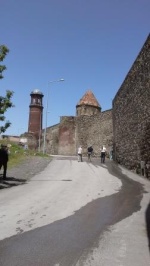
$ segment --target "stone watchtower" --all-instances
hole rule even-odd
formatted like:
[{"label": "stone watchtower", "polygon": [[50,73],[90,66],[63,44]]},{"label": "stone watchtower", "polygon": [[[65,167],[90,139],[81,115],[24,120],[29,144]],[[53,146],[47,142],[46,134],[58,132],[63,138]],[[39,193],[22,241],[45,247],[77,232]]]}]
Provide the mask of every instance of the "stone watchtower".
[{"label": "stone watchtower", "polygon": [[101,112],[101,108],[93,93],[91,92],[93,91],[88,90],[85,94],[80,100],[76,106],[76,116],[80,116],[85,115],[90,116],[99,114]]},{"label": "stone watchtower", "polygon": [[36,89],[37,90],[32,91],[30,95],[31,97],[31,102],[29,107],[30,109],[29,116],[28,133],[29,133],[33,134],[36,138],[40,138],[41,133],[42,129],[42,124],[43,112],[43,108],[42,101],[43,95],[40,91]]}]

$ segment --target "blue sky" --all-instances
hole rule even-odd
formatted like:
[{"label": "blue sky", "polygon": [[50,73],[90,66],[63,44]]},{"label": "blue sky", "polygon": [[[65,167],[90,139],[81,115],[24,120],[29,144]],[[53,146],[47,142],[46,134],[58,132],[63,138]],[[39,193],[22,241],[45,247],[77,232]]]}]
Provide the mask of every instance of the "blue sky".
[{"label": "blue sky", "polygon": [[[0,44],[4,44],[11,50],[4,61],[7,69],[4,73],[4,79],[0,80],[0,92],[3,96],[7,89],[14,91],[13,101],[15,107],[6,112],[6,117],[12,124],[5,134],[17,135],[27,131],[28,127],[30,96],[31,91],[38,89],[45,95],[43,102],[44,108],[46,105],[47,92],[49,89],[49,104],[47,125],[50,126],[59,123],[60,116],[74,116],[76,112],[76,105],[89,88],[94,94],[104,111],[112,107],[112,100],[117,92],[141,49],[149,33],[150,27],[150,0],[144,0],[50,0],[6,0],[4,1],[0,0],[0,17],[1,33]],[[59,82],[49,83],[64,77],[65,82]],[[45,107],[43,113],[43,128],[45,124]]]}]

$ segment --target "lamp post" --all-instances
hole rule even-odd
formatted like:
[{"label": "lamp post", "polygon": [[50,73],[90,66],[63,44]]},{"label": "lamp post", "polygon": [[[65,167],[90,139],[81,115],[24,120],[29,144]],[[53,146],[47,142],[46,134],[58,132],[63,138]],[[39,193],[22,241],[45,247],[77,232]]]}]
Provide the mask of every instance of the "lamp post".
[{"label": "lamp post", "polygon": [[[44,136],[43,145],[43,154],[45,154],[46,146],[46,136],[47,124],[47,120],[48,106],[49,93],[49,89],[48,88],[47,94],[46,109],[45,124]],[[50,83],[61,82],[65,80],[62,78],[61,79],[48,82]]]}]

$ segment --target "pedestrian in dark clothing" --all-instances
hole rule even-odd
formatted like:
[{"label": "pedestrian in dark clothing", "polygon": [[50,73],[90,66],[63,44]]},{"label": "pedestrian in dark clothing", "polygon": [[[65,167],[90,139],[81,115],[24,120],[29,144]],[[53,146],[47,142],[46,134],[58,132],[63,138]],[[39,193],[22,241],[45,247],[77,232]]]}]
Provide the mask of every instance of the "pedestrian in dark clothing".
[{"label": "pedestrian in dark clothing", "polygon": [[7,168],[8,156],[8,151],[7,146],[2,144],[0,150],[0,170],[3,166],[3,179],[6,179]]},{"label": "pedestrian in dark clothing", "polygon": [[88,154],[88,161],[91,161],[91,155],[93,151],[93,149],[91,145],[90,148],[89,146],[87,150]]}]

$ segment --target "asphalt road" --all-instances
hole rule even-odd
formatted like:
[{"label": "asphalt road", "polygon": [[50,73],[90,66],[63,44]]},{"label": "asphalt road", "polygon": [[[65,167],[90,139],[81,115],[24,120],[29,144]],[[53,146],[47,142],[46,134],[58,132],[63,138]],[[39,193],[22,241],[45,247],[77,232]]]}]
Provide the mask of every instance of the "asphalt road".
[{"label": "asphalt road", "polygon": [[5,266],[110,266],[146,266],[150,264],[150,256],[148,244],[147,221],[150,215],[150,208],[149,204],[150,196],[150,182],[142,177],[115,165],[112,161],[107,161],[105,165],[101,165],[99,159],[95,159],[89,164],[85,158],[82,163],[78,162],[72,158],[62,157],[57,157],[39,174],[35,175],[27,184],[0,191],[0,265]]}]

